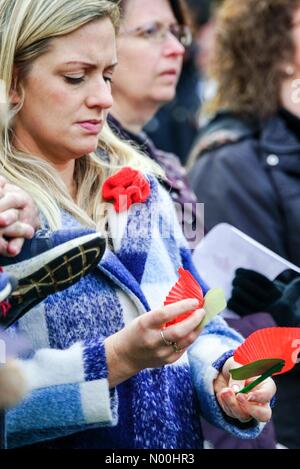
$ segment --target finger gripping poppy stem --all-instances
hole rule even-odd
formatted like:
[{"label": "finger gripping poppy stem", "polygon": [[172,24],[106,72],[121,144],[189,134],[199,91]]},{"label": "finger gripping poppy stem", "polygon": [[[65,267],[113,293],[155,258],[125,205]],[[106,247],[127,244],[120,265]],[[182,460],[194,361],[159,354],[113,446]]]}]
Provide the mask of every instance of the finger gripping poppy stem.
[{"label": "finger gripping poppy stem", "polygon": [[236,394],[241,393],[245,394],[249,392],[255,387],[273,374],[282,370],[284,363],[277,363],[277,364],[273,366],[259,377],[254,381],[248,385],[246,386],[241,390],[236,393]]}]

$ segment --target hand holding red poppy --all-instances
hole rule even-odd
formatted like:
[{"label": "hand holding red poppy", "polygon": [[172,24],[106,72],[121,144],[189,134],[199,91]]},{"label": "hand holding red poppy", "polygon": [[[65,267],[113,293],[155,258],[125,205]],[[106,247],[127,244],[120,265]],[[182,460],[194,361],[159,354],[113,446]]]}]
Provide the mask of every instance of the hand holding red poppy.
[{"label": "hand holding red poppy", "polygon": [[254,390],[247,394],[237,393],[246,385],[255,380],[255,377],[245,380],[234,380],[231,376],[229,370],[242,366],[236,362],[232,356],[225,363],[222,369],[214,383],[214,390],[219,404],[224,412],[230,417],[238,419],[242,422],[246,422],[254,419],[260,422],[267,422],[271,419],[272,413],[270,402],[276,391],[276,386],[272,378],[268,378],[256,386]]}]

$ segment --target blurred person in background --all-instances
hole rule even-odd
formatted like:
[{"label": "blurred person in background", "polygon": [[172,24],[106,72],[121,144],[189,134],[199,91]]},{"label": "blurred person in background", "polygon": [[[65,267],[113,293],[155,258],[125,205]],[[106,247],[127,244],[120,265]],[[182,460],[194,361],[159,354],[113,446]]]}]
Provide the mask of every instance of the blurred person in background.
[{"label": "blurred person in background", "polygon": [[154,142],[157,147],[165,151],[174,153],[178,155],[183,165],[185,165],[192,146],[197,136],[199,124],[198,122],[199,114],[199,109],[206,98],[214,92],[214,88],[213,83],[208,81],[206,77],[206,68],[213,45],[214,27],[214,11],[220,0],[186,0],[185,3],[189,16],[189,20],[193,34],[193,42],[185,53],[182,72],[176,90],[176,95],[174,99],[162,107],[145,127],[145,130]]},{"label": "blurred person in background", "polygon": [[[160,181],[170,194],[177,210],[177,214],[185,236],[189,242],[192,248],[203,238],[203,215],[201,207],[197,207],[197,200],[195,194],[191,191],[187,179],[187,175],[177,155],[163,150],[156,146],[143,129],[161,106],[174,98],[178,81],[181,72],[185,49],[189,47],[192,39],[185,8],[182,0],[157,0],[151,2],[132,0],[122,0],[120,4],[122,12],[121,28],[118,41],[119,64],[115,72],[112,89],[114,98],[114,103],[109,118],[109,124],[122,139],[133,142],[152,160],[158,163],[164,170],[165,178]],[[134,22],[132,19],[134,10],[135,15]],[[165,23],[170,25],[168,30]]]},{"label": "blurred person in background", "polygon": [[[205,203],[205,225],[209,229],[222,222],[230,223],[267,247],[296,265],[300,266],[300,108],[299,104],[300,52],[300,0],[245,0],[241,3],[234,0],[225,0],[218,13],[215,41],[215,49],[211,66],[211,77],[217,82],[217,93],[206,109],[214,116],[209,124],[201,130],[190,159],[190,181],[199,201]],[[236,289],[230,303],[231,308],[243,316],[258,311],[271,311],[278,325],[299,325],[299,281],[289,274],[284,280],[288,293],[275,314],[273,304],[280,292],[276,291],[276,286],[248,271],[238,272],[235,282]],[[299,366],[290,374],[280,376],[277,381],[279,391],[274,417],[279,441],[290,448],[299,448],[300,413],[299,386]],[[264,292],[264,298],[259,307],[258,288]],[[255,280],[255,294],[251,285]]]}]

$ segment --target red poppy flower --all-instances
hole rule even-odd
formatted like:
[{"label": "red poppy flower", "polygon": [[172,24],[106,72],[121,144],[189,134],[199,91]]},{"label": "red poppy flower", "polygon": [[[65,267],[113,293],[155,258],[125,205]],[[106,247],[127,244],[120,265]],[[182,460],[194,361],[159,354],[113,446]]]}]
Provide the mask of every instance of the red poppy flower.
[{"label": "red poppy flower", "polygon": [[[9,301],[5,300],[0,302],[0,317],[6,318],[7,314],[11,308]],[[3,271],[3,269],[1,266],[0,268],[0,273],[4,272]]]},{"label": "red poppy flower", "polygon": [[102,195],[104,200],[113,202],[116,212],[120,213],[129,209],[131,205],[138,203],[143,203],[150,197],[150,184],[141,172],[134,170],[129,167],[124,167],[114,175],[108,178],[105,182],[102,189]]},{"label": "red poppy flower", "polygon": [[11,308],[11,307],[10,303],[6,300],[1,302],[0,303],[0,316],[4,318],[6,318],[7,314]]},{"label": "red poppy flower", "polygon": [[300,328],[276,327],[272,328],[267,328],[256,331],[248,337],[242,345],[237,348],[234,354],[235,361],[245,366],[230,370],[231,375],[235,379],[247,379],[255,376],[262,375],[261,376],[238,392],[246,393],[270,376],[285,373],[291,370],[296,364],[300,347]]},{"label": "red poppy flower", "polygon": [[169,293],[163,305],[168,305],[185,299],[194,298],[198,299],[199,304],[196,309],[185,313],[177,317],[171,321],[165,324],[165,328],[184,320],[196,311],[197,309],[204,308],[207,313],[201,323],[202,328],[218,314],[218,313],[226,308],[226,303],[224,293],[219,289],[213,289],[208,292],[204,298],[203,293],[200,285],[189,271],[184,269],[181,267],[178,271],[180,277]]},{"label": "red poppy flower", "polygon": [[294,327],[272,327],[258,330],[251,334],[242,345],[237,348],[234,354],[234,360],[243,365],[247,365],[255,361],[271,359],[280,359],[285,362],[285,365],[280,372],[275,374],[280,374],[289,371],[295,366],[297,360],[297,356],[300,349],[300,328]]}]

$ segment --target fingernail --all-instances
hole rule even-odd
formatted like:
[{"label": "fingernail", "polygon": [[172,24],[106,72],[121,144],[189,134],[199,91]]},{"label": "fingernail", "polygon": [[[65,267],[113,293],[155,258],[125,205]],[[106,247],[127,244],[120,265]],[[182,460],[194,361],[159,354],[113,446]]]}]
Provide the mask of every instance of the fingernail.
[{"label": "fingernail", "polygon": [[196,307],[199,305],[199,301],[196,299],[192,299],[190,303],[191,303],[191,306]]},{"label": "fingernail", "polygon": [[240,390],[240,386],[236,384],[232,385],[232,390],[236,393],[238,393]]}]

